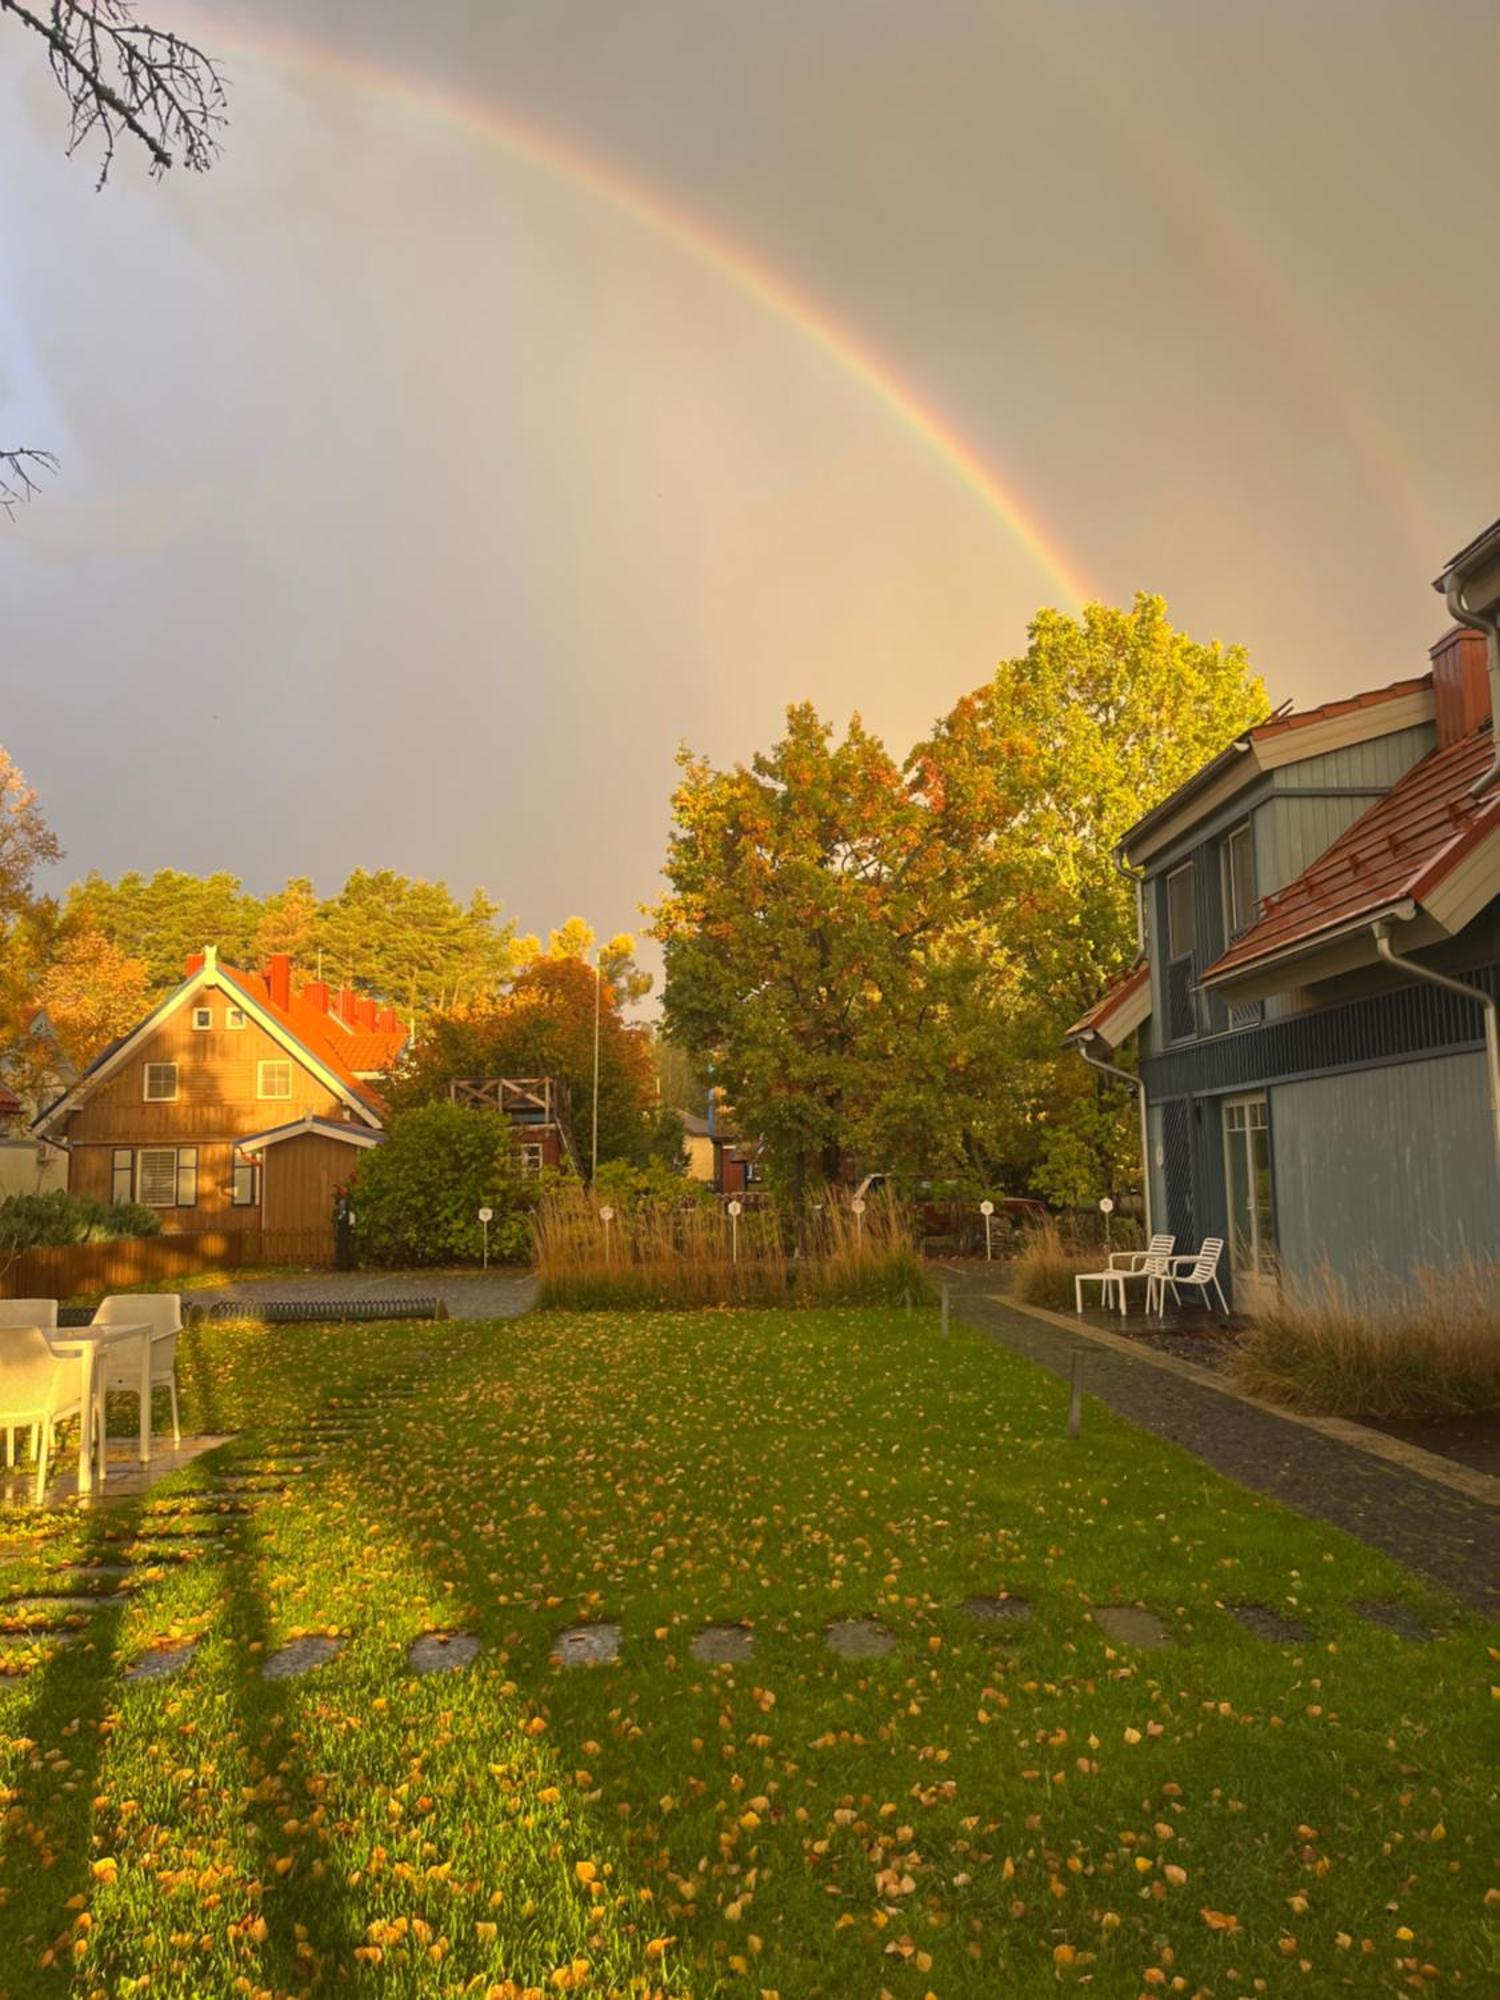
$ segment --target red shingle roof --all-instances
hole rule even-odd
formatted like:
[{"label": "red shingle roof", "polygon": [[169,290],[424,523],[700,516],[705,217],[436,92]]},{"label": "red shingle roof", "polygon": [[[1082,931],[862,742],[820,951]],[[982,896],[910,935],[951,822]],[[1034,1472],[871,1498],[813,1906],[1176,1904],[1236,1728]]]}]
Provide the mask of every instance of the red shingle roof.
[{"label": "red shingle roof", "polygon": [[1108,1019],[1119,1007],[1149,985],[1150,969],[1148,961],[1141,959],[1108,988],[1104,994],[1068,1031],[1064,1039],[1069,1041],[1096,1033],[1104,1034],[1105,1039],[1112,1039],[1108,1033]]},{"label": "red shingle roof", "polygon": [[378,1115],[386,1109],[379,1094],[355,1072],[357,1068],[383,1074],[393,1066],[406,1040],[405,1030],[348,1032],[321,1009],[293,994],[287,1007],[281,1007],[271,999],[265,975],[240,970],[221,963],[217,970],[251,999]]},{"label": "red shingle roof", "polygon": [[1348,828],[1318,860],[1283,889],[1264,899],[1260,918],[1207,969],[1204,982],[1212,982],[1261,959],[1279,955],[1329,932],[1344,930],[1407,899],[1420,901],[1481,838],[1500,826],[1500,791],[1475,799],[1470,788],[1489,766],[1494,747],[1491,731],[1484,729],[1422,759],[1381,799]]},{"label": "red shingle roof", "polygon": [[1401,680],[1378,689],[1363,691],[1346,698],[1335,699],[1308,710],[1277,713],[1251,729],[1249,735],[1256,740],[1261,740],[1318,722],[1382,705],[1387,702],[1428,690],[1432,687],[1433,678],[1430,672],[1419,676]]}]

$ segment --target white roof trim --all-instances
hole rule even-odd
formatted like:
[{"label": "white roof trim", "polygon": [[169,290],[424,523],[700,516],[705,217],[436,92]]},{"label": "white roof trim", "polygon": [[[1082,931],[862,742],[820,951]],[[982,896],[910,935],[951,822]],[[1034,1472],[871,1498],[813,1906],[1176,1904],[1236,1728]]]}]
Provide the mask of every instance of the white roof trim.
[{"label": "white roof trim", "polygon": [[217,964],[216,948],[206,947],[203,966],[163,999],[130,1035],[83,1073],[65,1093],[36,1115],[28,1129],[43,1137],[51,1126],[72,1113],[92,1090],[125,1063],[164,1021],[206,988],[234,994],[235,1000],[282,1048],[335,1094],[369,1127],[383,1131],[382,1119],[296,1036],[273,1018],[249,992],[227,976]]},{"label": "white roof trim", "polygon": [[236,1141],[236,1150],[242,1152],[257,1152],[284,1141],[310,1136],[319,1136],[362,1148],[376,1147],[383,1142],[384,1134],[309,1115],[303,1118]]}]

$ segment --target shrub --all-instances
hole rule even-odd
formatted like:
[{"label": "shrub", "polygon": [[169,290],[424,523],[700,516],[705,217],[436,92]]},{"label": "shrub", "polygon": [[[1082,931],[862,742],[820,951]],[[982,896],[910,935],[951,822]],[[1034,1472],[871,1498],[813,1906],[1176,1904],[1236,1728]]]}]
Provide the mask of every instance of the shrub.
[{"label": "shrub", "polygon": [[161,1219],[154,1210],[132,1202],[102,1202],[56,1190],[47,1193],[16,1195],[0,1203],[0,1251],[15,1252],[37,1247],[91,1243],[160,1234]]},{"label": "shrub", "polygon": [[[535,1238],[543,1307],[576,1310],[724,1306],[923,1302],[931,1289],[911,1239],[909,1222],[894,1201],[873,1200],[861,1222],[855,1219],[846,1194],[832,1194],[811,1210],[799,1230],[770,1203],[747,1203],[736,1224],[723,1203],[676,1186],[672,1200],[663,1199],[651,1185],[615,1197],[619,1175],[608,1181],[602,1170],[595,1192],[564,1188],[547,1195],[536,1217]],[[602,1204],[615,1210],[607,1228],[598,1213]]]},{"label": "shrub", "polygon": [[1054,1222],[1028,1228],[1023,1235],[1021,1251],[1012,1264],[1014,1294],[1020,1301],[1056,1311],[1072,1310],[1075,1306],[1075,1278],[1078,1273],[1101,1269],[1107,1253],[1099,1249],[1083,1250],[1067,1240]]},{"label": "shrub", "polygon": [[535,1178],[523,1175],[514,1162],[509,1122],[496,1114],[474,1111],[449,1103],[433,1103],[393,1115],[385,1144],[365,1154],[351,1190],[360,1260],[374,1264],[410,1266],[479,1262],[483,1248],[478,1208],[490,1206],[489,1250],[492,1261],[524,1260],[530,1245],[530,1211],[538,1194]]},{"label": "shrub", "polygon": [[1377,1273],[1352,1286],[1326,1270],[1307,1283],[1286,1285],[1278,1302],[1263,1312],[1235,1356],[1233,1373],[1242,1386],[1298,1409],[1319,1414],[1419,1420],[1500,1410],[1500,1265],[1466,1258],[1450,1269],[1420,1268],[1405,1286]]}]

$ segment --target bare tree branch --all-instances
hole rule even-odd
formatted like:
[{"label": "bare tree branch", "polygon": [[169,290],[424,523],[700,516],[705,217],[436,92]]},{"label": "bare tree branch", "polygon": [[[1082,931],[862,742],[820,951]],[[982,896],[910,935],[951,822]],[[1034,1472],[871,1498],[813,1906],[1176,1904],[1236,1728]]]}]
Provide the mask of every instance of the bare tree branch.
[{"label": "bare tree branch", "polygon": [[58,461],[53,453],[39,449],[19,448],[12,450],[0,450],[0,511],[13,516],[18,506],[31,499],[40,489],[36,474],[56,472]]},{"label": "bare tree branch", "polygon": [[0,0],[0,12],[12,15],[48,44],[50,67],[70,106],[69,155],[97,134],[103,153],[97,185],[105,185],[120,138],[132,138],[147,150],[154,176],[179,162],[190,171],[206,171],[219,150],[219,132],[226,121],[227,98],[223,77],[213,59],[184,38],[135,19],[134,0],[49,0],[42,12],[15,0]]}]

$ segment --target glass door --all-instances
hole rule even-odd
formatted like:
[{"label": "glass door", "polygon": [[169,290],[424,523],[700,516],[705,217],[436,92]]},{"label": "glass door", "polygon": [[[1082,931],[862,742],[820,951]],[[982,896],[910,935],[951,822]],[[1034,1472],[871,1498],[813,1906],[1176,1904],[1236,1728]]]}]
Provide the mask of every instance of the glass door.
[{"label": "glass door", "polygon": [[1275,1291],[1278,1271],[1274,1194],[1267,1098],[1260,1095],[1228,1100],[1224,1105],[1223,1122],[1229,1226],[1228,1248],[1238,1304],[1251,1310]]}]

